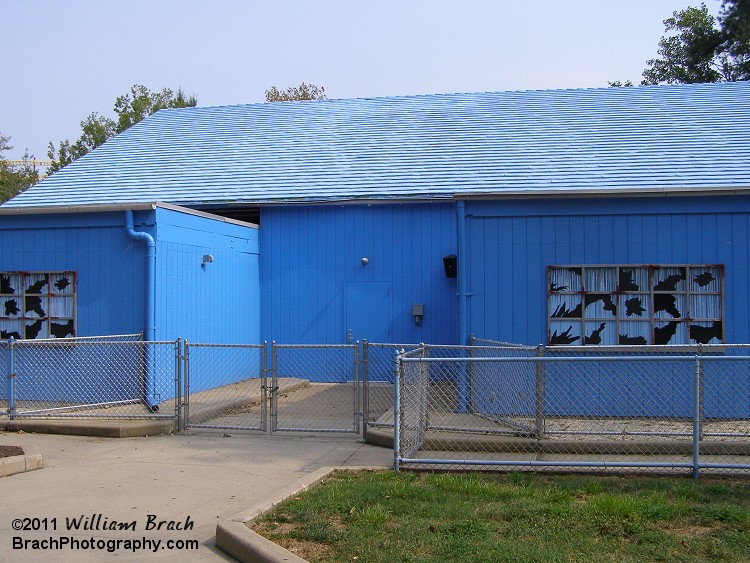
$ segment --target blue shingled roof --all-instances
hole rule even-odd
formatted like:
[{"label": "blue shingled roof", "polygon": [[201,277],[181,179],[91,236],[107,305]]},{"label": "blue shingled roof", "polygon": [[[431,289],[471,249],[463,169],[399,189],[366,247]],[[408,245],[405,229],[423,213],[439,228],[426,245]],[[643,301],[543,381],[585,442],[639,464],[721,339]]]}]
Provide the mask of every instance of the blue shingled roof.
[{"label": "blue shingled roof", "polygon": [[424,95],[418,96],[275,103],[161,110],[7,203],[4,207],[106,204],[160,201],[188,206],[366,199],[414,199],[557,194],[735,190],[750,190],[750,82],[544,91]]}]

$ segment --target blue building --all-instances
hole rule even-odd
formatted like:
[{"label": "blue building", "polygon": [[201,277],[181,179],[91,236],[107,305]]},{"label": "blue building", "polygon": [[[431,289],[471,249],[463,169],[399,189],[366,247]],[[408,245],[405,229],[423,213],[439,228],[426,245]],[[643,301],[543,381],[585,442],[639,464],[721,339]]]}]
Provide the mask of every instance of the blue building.
[{"label": "blue building", "polygon": [[257,341],[260,337],[258,228],[246,224],[167,204],[115,205],[84,208],[18,209],[0,219],[3,244],[0,330],[3,338],[44,338],[142,333],[149,340],[169,340],[182,336],[198,340],[212,338],[234,343]]},{"label": "blue building", "polygon": [[528,344],[638,344],[750,342],[750,254],[750,82],[551,91],[507,92],[279,103],[161,110],[0,207],[1,330],[25,336],[92,335],[143,331],[157,339],[185,338],[207,342],[345,343],[351,341],[465,343],[471,332],[481,337]]}]

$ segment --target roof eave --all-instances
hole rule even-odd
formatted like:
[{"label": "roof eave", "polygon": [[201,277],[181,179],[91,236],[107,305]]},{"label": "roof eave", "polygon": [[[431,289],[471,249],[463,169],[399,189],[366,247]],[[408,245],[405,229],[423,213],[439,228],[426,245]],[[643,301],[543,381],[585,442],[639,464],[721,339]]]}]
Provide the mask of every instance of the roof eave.
[{"label": "roof eave", "polygon": [[664,196],[676,197],[683,196],[749,195],[750,186],[735,186],[662,186],[627,188],[608,187],[595,189],[586,188],[580,189],[540,189],[534,188],[479,192],[457,190],[449,193],[382,196],[362,196],[346,198],[339,197],[321,198],[285,198],[256,200],[181,202],[182,206],[195,206],[203,209],[244,206],[317,205],[381,204],[396,203],[419,203],[464,200],[533,199],[567,198],[571,197],[584,198],[643,197]]},{"label": "roof eave", "polygon": [[55,206],[38,206],[6,207],[0,206],[0,216],[7,215],[38,215],[118,212],[128,210],[134,211],[153,210],[161,208],[232,224],[257,228],[256,224],[220,216],[188,207],[158,201],[156,202],[146,202],[111,204],[89,204],[74,206],[61,205]]},{"label": "roof eave", "polygon": [[750,185],[746,186],[700,186],[690,187],[680,186],[664,187],[614,188],[610,187],[597,189],[533,189],[505,190],[501,192],[475,192],[455,193],[453,199],[460,200],[515,199],[542,199],[568,197],[589,198],[641,197],[658,196],[666,196],[675,197],[686,196],[747,195],[750,191]]}]

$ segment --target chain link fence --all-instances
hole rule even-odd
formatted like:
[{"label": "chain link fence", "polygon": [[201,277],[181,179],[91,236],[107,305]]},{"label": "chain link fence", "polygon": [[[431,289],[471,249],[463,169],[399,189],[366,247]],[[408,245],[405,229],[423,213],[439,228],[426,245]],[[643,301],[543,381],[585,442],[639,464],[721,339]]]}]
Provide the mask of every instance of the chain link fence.
[{"label": "chain link fence", "polygon": [[365,430],[369,427],[380,428],[393,428],[394,387],[395,375],[397,368],[396,363],[397,355],[401,352],[415,348],[417,344],[399,344],[371,343],[365,340],[362,345],[363,414],[363,423]]},{"label": "chain link fence", "polygon": [[144,342],[138,334],[101,337],[81,337],[66,339],[9,340],[3,347],[7,372],[7,417],[17,418],[175,418],[179,394],[179,347],[177,342]]},{"label": "chain link fence", "polygon": [[[314,431],[359,433],[361,412],[359,376],[359,342],[349,345],[282,345],[274,342],[272,346],[271,421],[271,431]],[[288,391],[278,392],[282,381],[286,384]]]},{"label": "chain link fence", "polygon": [[[363,418],[365,431],[367,427],[392,429],[394,425],[393,409],[394,405],[394,388],[395,374],[398,370],[397,365],[397,356],[403,352],[420,348],[424,348],[426,354],[435,354],[441,357],[460,357],[466,354],[466,347],[448,345],[408,344],[374,343],[363,341],[362,349],[363,405]],[[442,378],[443,382],[458,379],[445,372]]]},{"label": "chain link fence", "polygon": [[397,387],[400,436],[394,436],[396,466],[442,467],[585,468],[604,470],[613,468],[646,471],[686,471],[745,472],[750,470],[750,357],[746,346],[703,346],[631,348],[620,347],[579,350],[516,346],[488,341],[472,342],[481,345],[466,347],[462,356],[441,357],[433,353],[400,355]]},{"label": "chain link fence", "polygon": [[267,345],[211,344],[194,344],[185,342],[185,407],[183,411],[184,427],[201,428],[255,430],[265,431],[267,427],[268,408],[267,375],[266,365]]},{"label": "chain link fence", "polygon": [[750,345],[642,347],[532,347],[472,338],[470,346],[363,343],[362,366],[364,393],[360,396],[359,345],[271,345],[271,377],[267,373],[267,345],[198,344],[175,342],[142,342],[140,334],[105,337],[0,342],[0,368],[5,375],[0,386],[0,416],[20,418],[172,418],[190,427],[283,431],[360,432],[360,416],[366,425],[394,433],[395,467],[567,469],[728,473],[750,471]]},{"label": "chain link fence", "polygon": [[394,435],[394,443],[398,445],[397,449],[404,458],[414,458],[423,446],[429,424],[428,417],[428,410],[429,390],[430,385],[428,364],[421,362],[407,362],[412,359],[421,360],[427,357],[427,348],[421,344],[417,349],[402,352],[397,359],[398,371],[395,388]]},{"label": "chain link fence", "polygon": [[359,375],[359,345],[274,345],[271,384],[267,373],[268,348],[266,344],[255,345],[184,343],[180,340],[164,342],[144,342],[141,335],[39,340],[0,341],[0,368],[4,374],[0,388],[0,415],[10,419],[31,418],[94,418],[109,419],[166,418],[175,420],[177,429],[192,428],[240,429],[268,431],[282,431],[360,432],[362,411]]}]

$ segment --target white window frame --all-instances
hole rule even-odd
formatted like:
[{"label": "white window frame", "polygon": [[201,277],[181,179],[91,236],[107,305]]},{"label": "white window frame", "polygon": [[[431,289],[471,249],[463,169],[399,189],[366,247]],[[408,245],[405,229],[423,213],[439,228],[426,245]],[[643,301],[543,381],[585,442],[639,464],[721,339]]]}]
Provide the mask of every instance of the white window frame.
[{"label": "white window frame", "polygon": [[58,338],[77,336],[77,276],[75,271],[55,271],[33,272],[9,271],[0,273],[2,280],[0,289],[0,339],[7,340],[11,335],[15,338],[27,339]]},{"label": "white window frame", "polygon": [[549,265],[547,269],[547,343],[554,346],[609,345],[713,344],[725,342],[725,317],[724,288],[725,272],[723,264],[600,264],[594,265]]}]

